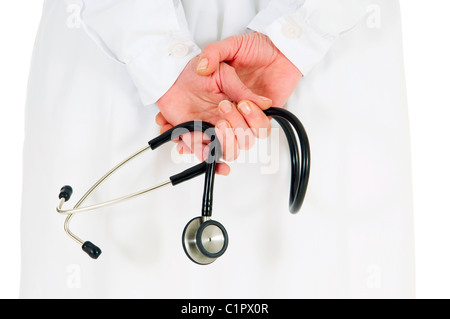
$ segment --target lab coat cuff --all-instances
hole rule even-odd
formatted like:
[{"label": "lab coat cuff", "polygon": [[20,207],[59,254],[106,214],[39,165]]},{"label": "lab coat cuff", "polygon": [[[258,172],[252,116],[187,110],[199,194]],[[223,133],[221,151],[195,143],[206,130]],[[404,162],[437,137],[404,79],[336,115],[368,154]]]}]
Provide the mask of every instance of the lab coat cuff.
[{"label": "lab coat cuff", "polygon": [[147,50],[145,50],[126,64],[127,71],[138,90],[141,99],[144,105],[149,105],[154,104],[170,89],[190,60],[201,53],[201,49],[192,41],[176,41],[169,44],[160,45],[154,44]]},{"label": "lab coat cuff", "polygon": [[307,75],[325,56],[336,39],[336,36],[323,36],[318,33],[308,24],[307,20],[302,18],[298,12],[296,14],[284,16],[265,25],[261,19],[252,21],[248,26],[249,29],[262,33],[268,36],[277,48],[301,71],[303,75]]}]

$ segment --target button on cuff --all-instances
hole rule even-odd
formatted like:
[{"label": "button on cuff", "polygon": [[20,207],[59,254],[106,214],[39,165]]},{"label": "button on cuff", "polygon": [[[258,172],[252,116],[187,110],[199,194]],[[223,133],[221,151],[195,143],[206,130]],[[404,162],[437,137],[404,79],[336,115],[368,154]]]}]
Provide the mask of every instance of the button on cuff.
[{"label": "button on cuff", "polygon": [[187,56],[190,53],[191,49],[189,45],[185,43],[178,42],[173,44],[170,46],[169,51],[170,56],[174,57],[175,58],[183,58]]},{"label": "button on cuff", "polygon": [[287,38],[290,39],[300,38],[302,35],[303,31],[302,29],[297,23],[293,22],[290,22],[283,25],[282,30],[283,35]]}]

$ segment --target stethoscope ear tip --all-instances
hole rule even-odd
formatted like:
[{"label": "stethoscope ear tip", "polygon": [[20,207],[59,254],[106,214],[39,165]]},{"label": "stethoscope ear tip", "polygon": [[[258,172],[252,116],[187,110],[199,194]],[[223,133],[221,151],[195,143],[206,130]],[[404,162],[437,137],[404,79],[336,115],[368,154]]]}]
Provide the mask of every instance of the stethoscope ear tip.
[{"label": "stethoscope ear tip", "polygon": [[60,199],[64,198],[66,202],[69,201],[70,198],[73,192],[73,190],[71,186],[67,185],[65,186],[63,186],[60,191],[59,198]]},{"label": "stethoscope ear tip", "polygon": [[86,241],[82,246],[82,250],[89,255],[92,259],[96,259],[100,256],[102,252],[100,248],[93,244],[92,242]]}]

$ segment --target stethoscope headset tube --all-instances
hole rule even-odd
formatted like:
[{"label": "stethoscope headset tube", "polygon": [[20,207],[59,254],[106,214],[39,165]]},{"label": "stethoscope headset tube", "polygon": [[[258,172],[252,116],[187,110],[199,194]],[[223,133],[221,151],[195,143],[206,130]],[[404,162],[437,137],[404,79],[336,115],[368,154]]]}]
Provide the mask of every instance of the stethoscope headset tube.
[{"label": "stethoscope headset tube", "polygon": [[[199,121],[193,121],[180,124],[148,142],[148,146],[132,155],[117,165],[108,172],[91,187],[76,204],[73,209],[63,210],[62,205],[69,200],[73,192],[71,186],[65,186],[61,188],[59,196],[60,201],[57,207],[57,213],[67,215],[64,225],[64,229],[68,236],[81,245],[83,250],[93,259],[97,259],[101,254],[101,249],[89,241],[84,241],[70,231],[69,224],[74,214],[83,212],[114,204],[140,196],[168,185],[174,186],[204,174],[204,187],[201,216],[191,219],[183,230],[182,239],[183,248],[186,254],[193,262],[203,265],[210,264],[223,254],[228,246],[228,235],[224,227],[218,222],[211,219],[212,213],[214,184],[216,166],[221,157],[221,145],[215,134],[214,126],[208,123]],[[88,206],[81,206],[91,193],[116,171],[148,149],[154,150],[188,132],[200,131],[208,135],[210,140],[208,157],[205,161],[170,177],[168,181],[147,189],[119,198],[102,203]],[[289,200],[289,211],[294,214],[300,210],[306,194],[308,184],[310,168],[310,150],[308,136],[302,124],[297,117],[285,109],[279,108],[269,108],[263,113],[276,120],[284,132],[290,149],[291,167],[291,176]],[[296,135],[300,143],[300,150],[297,140]]]}]

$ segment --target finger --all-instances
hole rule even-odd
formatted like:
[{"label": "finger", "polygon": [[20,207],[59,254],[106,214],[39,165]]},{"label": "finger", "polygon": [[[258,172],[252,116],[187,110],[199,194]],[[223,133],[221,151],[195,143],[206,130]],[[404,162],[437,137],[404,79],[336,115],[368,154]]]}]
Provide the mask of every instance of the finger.
[{"label": "finger", "polygon": [[237,74],[234,68],[229,65],[225,63],[220,63],[219,70],[216,74],[220,89],[226,95],[233,101],[238,102],[244,100],[248,100],[259,106],[263,110],[270,108],[272,105],[272,100],[268,98],[260,96],[247,87],[241,80]]},{"label": "finger", "polygon": [[220,63],[224,61],[231,61],[239,49],[240,45],[242,41],[242,37],[238,36],[234,36],[225,39],[221,41],[215,42],[206,46],[202,51],[199,58],[197,66],[197,73],[200,75],[206,76],[211,74],[215,72],[219,66]]},{"label": "finger", "polygon": [[[220,175],[227,176],[230,174],[231,169],[229,165],[225,163],[221,162],[220,162],[216,164],[216,174]],[[201,152],[195,151],[195,155],[200,161],[204,161],[208,158],[210,146],[206,144],[202,144],[202,150]],[[177,151],[181,154],[192,154],[194,153],[191,148],[182,141],[180,141],[177,145]],[[195,150],[199,150],[199,147],[195,147]]]},{"label": "finger", "polygon": [[176,148],[178,153],[181,154],[192,154],[192,151],[190,147],[185,143],[181,140],[178,142],[177,143]]},{"label": "finger", "polygon": [[[226,163],[222,162],[218,162],[216,165],[216,169],[215,172],[220,175],[227,176],[229,175],[231,170],[230,166]],[[208,157],[210,147],[209,146],[204,144],[204,148],[202,158],[203,156],[202,161],[206,161]]]},{"label": "finger", "polygon": [[166,124],[162,126],[160,130],[161,135],[162,134],[169,130],[173,128],[174,127],[170,124]]},{"label": "finger", "polygon": [[221,145],[223,159],[226,161],[233,161],[238,158],[239,152],[239,147],[232,129],[229,123],[224,120],[220,120],[216,125],[216,135]]},{"label": "finger", "polygon": [[226,100],[220,102],[218,107],[220,112],[225,120],[230,124],[234,131],[238,145],[241,150],[247,150],[251,148],[254,144],[255,140],[255,136],[240,112],[239,112],[234,104]]},{"label": "finger", "polygon": [[225,163],[221,162],[218,162],[216,166],[216,174],[220,175],[227,176],[230,174],[231,169],[229,165]]},{"label": "finger", "polygon": [[158,126],[163,126],[167,124],[168,124],[168,122],[162,114],[161,112],[156,115],[155,120],[156,124],[160,125]]},{"label": "finger", "polygon": [[201,132],[194,132],[187,133],[182,136],[182,141],[180,142],[178,147],[180,152],[183,152],[183,154],[194,154],[200,161],[204,161],[208,158],[209,154],[209,147],[210,141],[209,137]]},{"label": "finger", "polygon": [[207,144],[210,143],[210,139],[208,135],[202,132],[198,131],[193,131],[182,135],[181,138],[186,145],[191,149],[193,153],[196,153],[198,147],[199,149],[200,147],[200,152],[203,148],[203,144]]},{"label": "finger", "polygon": [[244,100],[239,103],[237,108],[242,115],[245,119],[248,125],[253,131],[256,137],[261,138],[261,139],[266,138],[270,135],[271,127],[269,119],[259,107],[250,101],[246,101]]},{"label": "finger", "polygon": [[[168,131],[174,127],[170,124],[166,124],[162,126],[160,130],[160,134],[162,134]],[[180,138],[178,137],[171,140],[174,142],[179,142],[180,140]]]}]

